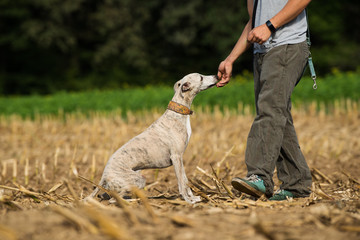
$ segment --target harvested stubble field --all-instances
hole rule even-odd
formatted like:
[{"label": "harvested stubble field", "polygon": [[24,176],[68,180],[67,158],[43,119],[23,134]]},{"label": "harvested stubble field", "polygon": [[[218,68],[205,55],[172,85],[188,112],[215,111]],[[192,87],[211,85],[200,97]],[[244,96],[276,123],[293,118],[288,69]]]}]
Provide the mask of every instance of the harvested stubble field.
[{"label": "harvested stubble field", "polygon": [[216,110],[212,113],[200,109],[191,117],[193,133],[184,157],[186,171],[195,192],[202,196],[203,202],[191,205],[180,198],[173,168],[142,171],[149,185],[143,190],[134,190],[134,197],[129,203],[119,199],[114,203],[93,201],[85,204],[78,200],[91,193],[93,185],[77,176],[82,176],[97,183],[101,176],[104,165],[111,154],[131,138],[142,131],[161,115],[161,111],[134,114],[128,113],[127,120],[122,119],[120,113],[82,115],[74,114],[59,117],[39,116],[33,120],[24,120],[16,116],[0,118],[0,161],[1,170],[0,209],[0,239],[162,239],[360,239],[360,181],[359,176],[360,150],[359,105],[353,102],[343,102],[327,113],[315,110],[315,105],[306,108],[298,107],[293,114],[301,146],[313,173],[313,192],[309,198],[288,200],[283,202],[270,202],[265,199],[254,201],[246,196],[231,192],[230,179],[235,176],[246,176],[244,157],[247,136],[253,118],[251,114],[240,115],[227,111],[223,114]]}]

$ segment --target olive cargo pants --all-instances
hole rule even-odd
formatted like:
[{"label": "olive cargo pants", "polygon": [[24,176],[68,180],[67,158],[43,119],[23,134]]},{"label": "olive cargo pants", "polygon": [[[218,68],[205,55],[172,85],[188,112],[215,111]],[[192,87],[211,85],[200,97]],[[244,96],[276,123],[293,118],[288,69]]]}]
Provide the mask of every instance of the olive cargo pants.
[{"label": "olive cargo pants", "polygon": [[309,196],[311,184],[311,173],[300,148],[295,130],[291,113],[291,94],[296,84],[301,77],[309,55],[309,50],[306,42],[297,44],[289,44],[276,47],[264,54],[254,54],[254,84],[256,108],[257,113],[248,136],[245,160],[248,171],[248,176],[255,174],[259,176],[263,179],[266,189],[266,196],[272,196],[274,189],[273,174],[276,166],[279,180],[282,182],[280,188],[292,192],[295,197]]}]

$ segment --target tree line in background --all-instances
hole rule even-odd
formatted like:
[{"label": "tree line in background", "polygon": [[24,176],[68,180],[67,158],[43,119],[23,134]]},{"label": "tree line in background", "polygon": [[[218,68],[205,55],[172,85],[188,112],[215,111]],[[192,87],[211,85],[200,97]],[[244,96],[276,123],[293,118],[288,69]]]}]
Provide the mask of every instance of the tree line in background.
[{"label": "tree line in background", "polygon": [[[0,95],[29,94],[46,94],[61,91],[74,91],[92,89],[106,89],[131,86],[141,86],[160,83],[171,84],[183,76],[191,72],[200,72],[206,74],[215,74],[220,61],[227,56],[236,42],[248,18],[245,1],[219,0],[185,0],[179,1],[149,0],[0,0]],[[308,10],[312,44],[312,53],[316,69],[321,74],[326,74],[336,67],[341,71],[356,70],[360,64],[360,18],[360,5],[358,0],[339,1],[335,0],[320,1],[311,1]],[[234,75],[246,70],[251,71],[252,66],[251,53],[249,52],[236,62]]]}]

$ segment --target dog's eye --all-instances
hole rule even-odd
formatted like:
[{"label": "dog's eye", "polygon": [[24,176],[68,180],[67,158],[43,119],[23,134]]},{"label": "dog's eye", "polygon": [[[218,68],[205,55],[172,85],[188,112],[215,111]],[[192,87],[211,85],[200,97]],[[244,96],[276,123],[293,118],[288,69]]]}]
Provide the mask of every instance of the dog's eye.
[{"label": "dog's eye", "polygon": [[182,83],[178,83],[178,88],[181,84]]},{"label": "dog's eye", "polygon": [[202,78],[199,80],[203,81],[203,76],[199,76]]}]

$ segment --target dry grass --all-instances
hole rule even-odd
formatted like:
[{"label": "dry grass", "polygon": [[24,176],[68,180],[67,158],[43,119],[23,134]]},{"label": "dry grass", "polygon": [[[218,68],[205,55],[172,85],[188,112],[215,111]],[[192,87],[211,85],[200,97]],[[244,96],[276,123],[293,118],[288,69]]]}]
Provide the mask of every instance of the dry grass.
[{"label": "dry grass", "polygon": [[77,201],[92,192],[92,185],[78,178],[79,174],[92,181],[98,182],[107,159],[117,148],[142,131],[161,115],[160,111],[134,114],[130,113],[126,121],[115,112],[110,114],[93,113],[89,118],[78,114],[67,115],[64,119],[48,116],[37,117],[34,121],[22,120],[16,116],[0,117],[0,239],[101,239],[105,236],[109,239],[232,239],[238,238],[264,239],[286,239],[290,236],[295,239],[311,239],[319,236],[330,239],[355,239],[360,237],[360,184],[359,180],[360,148],[359,107],[355,102],[340,102],[326,115],[324,110],[316,111],[314,105],[296,108],[293,114],[301,146],[312,172],[314,181],[312,195],[305,199],[295,199],[283,202],[270,202],[263,199],[255,201],[245,196],[235,196],[229,184],[232,177],[246,175],[244,160],[247,135],[253,118],[250,114],[238,115],[230,111],[212,113],[199,109],[192,118],[193,135],[184,156],[186,171],[195,194],[202,196],[203,202],[191,206],[179,198],[176,179],[173,168],[143,171],[149,185],[143,190],[134,189],[134,200],[127,202],[118,199],[117,204],[93,201],[87,204]]}]

